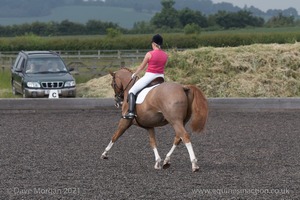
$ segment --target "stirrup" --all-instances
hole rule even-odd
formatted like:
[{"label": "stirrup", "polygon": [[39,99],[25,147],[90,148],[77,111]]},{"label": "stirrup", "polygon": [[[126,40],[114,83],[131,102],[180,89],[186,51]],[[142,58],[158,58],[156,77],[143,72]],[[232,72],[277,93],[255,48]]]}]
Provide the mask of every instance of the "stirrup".
[{"label": "stirrup", "polygon": [[135,116],[136,115],[132,112],[128,112],[126,115],[122,116],[122,118],[127,119],[133,119]]}]

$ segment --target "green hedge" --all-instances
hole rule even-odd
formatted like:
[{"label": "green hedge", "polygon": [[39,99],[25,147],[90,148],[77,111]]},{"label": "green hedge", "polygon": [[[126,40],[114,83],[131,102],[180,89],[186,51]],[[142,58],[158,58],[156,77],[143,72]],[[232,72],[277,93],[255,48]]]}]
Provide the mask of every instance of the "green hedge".
[{"label": "green hedge", "polygon": [[[150,49],[151,35],[123,35],[113,38],[102,36],[76,36],[70,37],[66,36],[58,37],[41,37],[33,35],[26,35],[28,36],[23,36],[11,38],[0,38],[0,51],[9,51],[32,50],[91,50],[104,49],[108,50],[121,49]],[[220,47],[248,45],[256,43],[268,44],[269,43],[293,43],[300,40],[300,32],[263,32],[253,33],[240,32],[235,32],[204,33],[199,35],[171,34],[163,34],[164,40],[164,48],[168,49],[177,48],[197,48],[203,46]]]}]

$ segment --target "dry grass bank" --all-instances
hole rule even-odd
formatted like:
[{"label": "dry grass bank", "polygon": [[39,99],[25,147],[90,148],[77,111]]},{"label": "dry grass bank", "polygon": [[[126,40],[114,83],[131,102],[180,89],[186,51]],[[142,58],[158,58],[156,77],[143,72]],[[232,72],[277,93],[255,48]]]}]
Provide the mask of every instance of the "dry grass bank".
[{"label": "dry grass bank", "polygon": [[107,74],[107,75],[97,78],[92,79],[86,83],[78,84],[77,87],[77,96],[82,97],[95,97],[108,98],[112,98],[114,97],[114,93],[113,90],[110,85],[111,83],[112,78],[110,74]]},{"label": "dry grass bank", "polygon": [[[300,96],[300,42],[293,44],[258,44],[246,46],[222,48],[218,48],[206,47],[180,52],[173,51],[169,52],[170,57],[166,71],[166,75],[170,80],[184,84],[195,84],[201,88],[208,97],[295,97]],[[110,86],[112,76],[108,75],[97,79],[94,79],[84,84],[78,84],[78,95],[84,97],[113,97],[113,92]]]}]

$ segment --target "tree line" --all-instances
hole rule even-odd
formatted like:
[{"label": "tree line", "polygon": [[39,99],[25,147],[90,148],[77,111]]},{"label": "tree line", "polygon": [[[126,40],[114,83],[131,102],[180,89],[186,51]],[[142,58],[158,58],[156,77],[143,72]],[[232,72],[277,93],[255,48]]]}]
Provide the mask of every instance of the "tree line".
[{"label": "tree line", "polygon": [[222,11],[206,16],[202,12],[188,8],[186,8],[179,10],[175,8],[175,0],[162,0],[161,3],[162,9],[153,16],[150,21],[143,21],[135,23],[132,29],[126,29],[119,26],[118,24],[110,22],[104,22],[100,20],[90,20],[84,24],[64,20],[61,22],[36,22],[29,24],[27,23],[19,25],[5,26],[0,26],[0,36],[17,36],[31,34],[42,36],[76,35],[108,35],[114,37],[120,34],[135,34],[159,32],[174,32],[199,33],[203,30],[216,30],[236,28],[255,27],[275,27],[294,26],[299,24],[299,20],[295,20],[295,16],[286,16],[280,13],[266,21],[261,17],[254,16],[249,10],[241,10],[237,12]]}]

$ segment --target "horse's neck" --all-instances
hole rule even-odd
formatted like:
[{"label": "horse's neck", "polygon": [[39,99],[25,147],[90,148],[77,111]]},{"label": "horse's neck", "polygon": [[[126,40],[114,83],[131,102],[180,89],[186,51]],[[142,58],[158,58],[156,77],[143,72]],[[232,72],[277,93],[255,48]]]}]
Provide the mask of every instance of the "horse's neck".
[{"label": "horse's neck", "polygon": [[119,77],[120,77],[123,87],[124,91],[124,95],[126,95],[127,97],[128,92],[133,85],[136,81],[138,79],[131,79],[132,74],[133,74],[131,70],[127,68],[122,68],[121,71],[122,71]]},{"label": "horse's neck", "polygon": [[134,82],[132,81],[131,80],[131,75],[129,76],[124,76],[122,79],[122,83],[124,91],[124,95],[126,92],[128,95],[128,92],[131,88],[132,87]]}]

